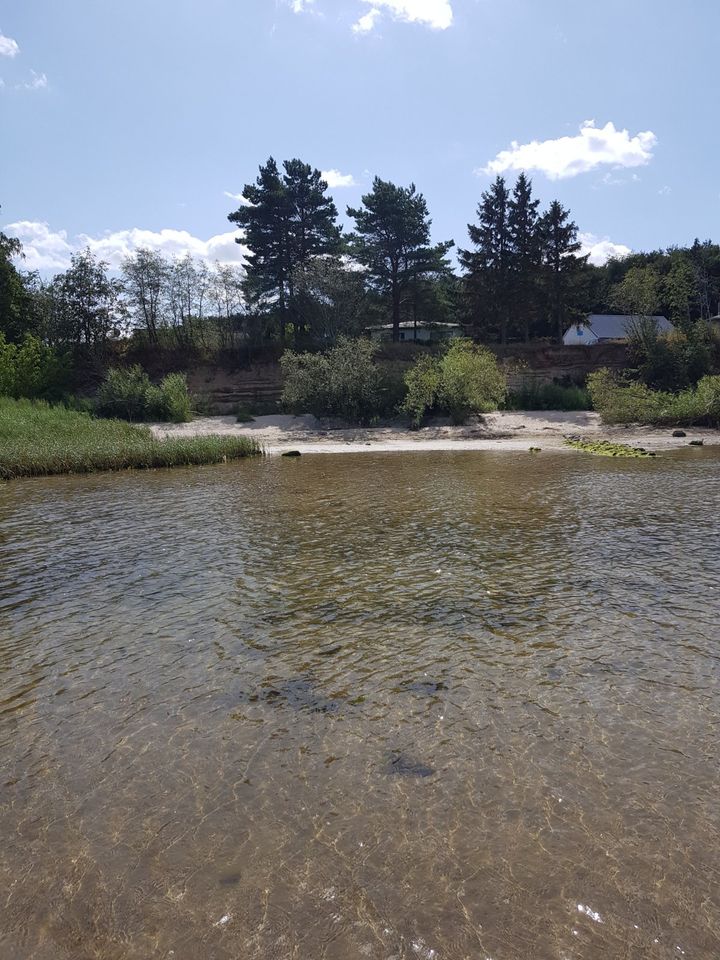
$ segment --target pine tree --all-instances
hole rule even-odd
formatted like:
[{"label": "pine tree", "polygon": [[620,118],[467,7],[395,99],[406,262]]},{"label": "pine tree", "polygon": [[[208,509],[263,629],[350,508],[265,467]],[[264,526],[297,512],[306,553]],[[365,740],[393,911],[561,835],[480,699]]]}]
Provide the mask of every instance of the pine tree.
[{"label": "pine tree", "polygon": [[416,186],[402,187],[376,177],[371,192],[362,197],[362,208],[347,208],[347,215],[355,220],[356,228],[351,238],[351,250],[358,261],[366,267],[369,280],[376,290],[390,301],[394,341],[400,341],[401,308],[404,294],[412,293],[422,278],[434,275],[441,275],[448,270],[446,255],[454,242],[445,242],[434,246],[430,244],[430,231],[431,221],[424,196],[416,191]]},{"label": "pine tree", "polygon": [[539,228],[542,247],[543,279],[544,292],[548,311],[549,329],[553,330],[558,342],[562,342],[564,332],[570,320],[570,316],[574,303],[573,292],[582,278],[581,271],[587,262],[587,256],[578,258],[577,254],[581,247],[578,237],[578,226],[569,219],[569,212],[556,200],[551,203],[550,207],[540,220]]},{"label": "pine tree", "polygon": [[227,218],[246,232],[237,242],[247,245],[250,250],[247,267],[248,279],[255,293],[265,297],[268,302],[277,304],[280,322],[280,337],[284,340],[288,321],[293,320],[297,332],[304,325],[295,303],[293,278],[296,272],[314,256],[337,252],[340,244],[340,229],[336,224],[337,210],[331,198],[324,194],[328,188],[319,171],[297,159],[284,162],[284,175],[280,174],[276,161],[271,157],[261,169],[256,182],[245,186],[241,194],[246,203]]},{"label": "pine tree", "polygon": [[475,249],[470,251],[459,250],[459,259],[466,272],[465,281],[473,312],[473,323],[477,333],[481,329],[499,337],[503,344],[507,342],[510,312],[510,292],[511,247],[509,217],[510,196],[503,177],[498,176],[489,189],[483,193],[477,209],[478,225],[468,224],[469,238]]},{"label": "pine tree", "polygon": [[539,201],[532,199],[532,182],[521,172],[515,185],[509,205],[508,226],[510,254],[509,261],[510,300],[513,318],[523,335],[525,342],[530,340],[533,322],[536,317],[541,257],[541,242],[538,211]]}]

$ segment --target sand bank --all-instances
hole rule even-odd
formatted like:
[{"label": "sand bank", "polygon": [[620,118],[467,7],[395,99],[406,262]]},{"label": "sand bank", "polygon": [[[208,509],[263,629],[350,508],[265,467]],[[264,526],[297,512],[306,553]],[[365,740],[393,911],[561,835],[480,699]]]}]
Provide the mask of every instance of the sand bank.
[{"label": "sand bank", "polygon": [[203,417],[186,424],[152,424],[156,436],[194,436],[212,434],[252,437],[262,444],[267,454],[277,454],[295,448],[304,453],[344,453],[368,451],[473,450],[526,450],[531,446],[568,450],[563,443],[565,436],[604,438],[657,451],[687,446],[690,440],[703,440],[705,444],[720,444],[720,430],[687,428],[685,438],[673,438],[672,429],[636,426],[624,427],[609,427],[602,424],[598,415],[592,412],[497,412],[466,426],[455,426],[439,421],[414,432],[400,423],[363,428],[339,425],[307,416],[276,415],[259,417],[249,423],[237,423],[233,416]]}]

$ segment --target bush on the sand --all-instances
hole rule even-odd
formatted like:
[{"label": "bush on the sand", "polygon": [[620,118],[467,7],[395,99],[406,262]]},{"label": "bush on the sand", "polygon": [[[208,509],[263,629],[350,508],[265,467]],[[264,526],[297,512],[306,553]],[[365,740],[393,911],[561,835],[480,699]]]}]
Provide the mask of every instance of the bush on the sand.
[{"label": "bush on the sand", "polygon": [[643,383],[623,381],[606,369],[595,372],[588,377],[588,389],[595,409],[605,423],[636,423],[661,426],[686,426],[697,425],[720,426],[720,375],[702,377],[695,387],[673,393],[651,389]]},{"label": "bush on the sand", "polygon": [[283,408],[295,414],[311,413],[317,416],[336,416],[352,422],[366,423],[381,414],[383,407],[383,375],[375,362],[376,346],[367,339],[352,339],[341,337],[336,345],[324,353],[297,353],[288,349],[280,359],[284,378],[282,401]]},{"label": "bush on the sand", "polygon": [[130,421],[154,420],[176,422],[188,422],[191,418],[191,399],[184,374],[172,373],[164,377],[159,386],[152,384],[146,372],[138,364],[127,368],[111,368],[99,389],[96,403],[97,413],[107,417],[117,417]]},{"label": "bush on the sand", "polygon": [[203,437],[156,439],[150,429],[118,420],[97,419],[86,413],[37,401],[0,398],[0,479],[12,479],[16,477],[138,468],[163,467],[218,463],[259,453],[260,449],[254,441],[245,437]]},{"label": "bush on the sand", "polygon": [[431,413],[448,414],[456,424],[464,423],[470,416],[491,412],[499,407],[506,395],[506,378],[498,366],[496,358],[491,351],[466,339],[455,339],[439,357],[421,357],[406,375],[407,394],[401,408],[403,412],[409,415],[414,425],[419,426],[424,416]]}]

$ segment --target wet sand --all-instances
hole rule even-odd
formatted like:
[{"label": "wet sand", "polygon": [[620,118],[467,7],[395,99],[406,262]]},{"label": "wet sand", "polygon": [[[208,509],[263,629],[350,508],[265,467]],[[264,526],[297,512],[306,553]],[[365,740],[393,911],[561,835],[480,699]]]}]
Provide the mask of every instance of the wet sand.
[{"label": "wet sand", "polygon": [[467,450],[519,451],[534,447],[545,449],[568,449],[564,444],[565,437],[587,437],[593,439],[607,439],[657,451],[687,446],[691,440],[702,440],[706,444],[720,444],[720,431],[700,428],[687,428],[685,437],[674,438],[672,429],[638,426],[608,426],[601,423],[599,415],[593,412],[534,411],[528,412],[497,412],[464,426],[454,426],[439,420],[418,430],[410,430],[406,425],[397,423],[368,427],[350,427],[338,422],[319,420],[313,416],[276,415],[259,417],[249,423],[237,423],[233,416],[203,417],[186,424],[151,424],[156,436],[199,436],[211,434],[249,436],[261,443],[266,453],[275,454],[297,449],[303,453],[344,453],[372,449],[378,451]]}]

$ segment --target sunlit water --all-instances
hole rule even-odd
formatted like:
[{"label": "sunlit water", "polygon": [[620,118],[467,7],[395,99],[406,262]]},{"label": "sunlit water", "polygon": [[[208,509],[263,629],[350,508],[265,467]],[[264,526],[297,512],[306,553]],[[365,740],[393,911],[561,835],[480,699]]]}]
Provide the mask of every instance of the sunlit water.
[{"label": "sunlit water", "polygon": [[361,454],[264,460],[217,468],[16,482],[0,490],[0,958],[155,960],[405,960],[607,960],[611,958],[719,958],[720,943],[720,457],[711,451],[685,451],[649,460],[616,461],[575,454]]}]

